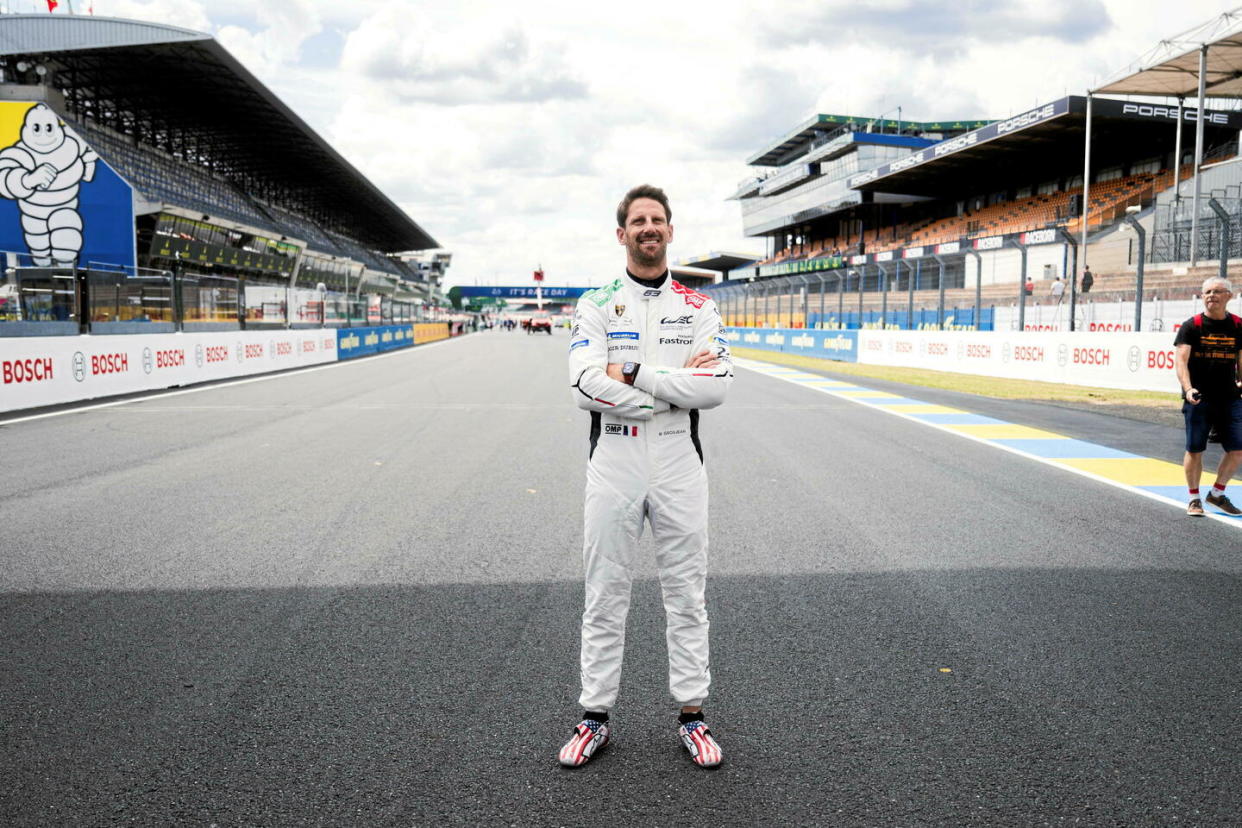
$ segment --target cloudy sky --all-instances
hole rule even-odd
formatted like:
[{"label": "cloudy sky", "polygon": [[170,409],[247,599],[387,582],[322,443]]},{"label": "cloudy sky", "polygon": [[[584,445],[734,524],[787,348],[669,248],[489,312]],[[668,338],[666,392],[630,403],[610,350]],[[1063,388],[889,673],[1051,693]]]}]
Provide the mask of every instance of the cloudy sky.
[{"label": "cloudy sky", "polygon": [[[542,263],[552,284],[599,284],[624,265],[613,231],[615,204],[630,185],[647,181],[666,188],[672,200],[676,235],[670,254],[676,259],[716,250],[762,252],[762,240],[743,238],[738,205],[725,200],[749,171],[744,158],[817,112],[877,115],[902,107],[904,118],[919,120],[1004,117],[1110,76],[1158,43],[1235,5],[1199,0],[774,0],[759,4],[723,0],[631,0],[627,3],[399,0],[93,0],[95,14],[145,19],[210,32],[455,256],[449,283],[526,284],[534,267]],[[46,7],[44,0],[2,0],[11,9]],[[92,0],[73,0],[81,12]]]}]

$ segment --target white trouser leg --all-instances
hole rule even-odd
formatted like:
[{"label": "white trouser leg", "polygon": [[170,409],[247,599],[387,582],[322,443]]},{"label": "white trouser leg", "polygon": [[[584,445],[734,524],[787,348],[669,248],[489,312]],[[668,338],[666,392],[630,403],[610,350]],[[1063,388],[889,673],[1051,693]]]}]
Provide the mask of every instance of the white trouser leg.
[{"label": "white trouser leg", "polygon": [[644,499],[627,497],[592,469],[588,473],[584,510],[585,603],[581,632],[581,676],[582,692],[578,703],[586,710],[607,711],[614,706],[619,688],[624,646],[626,620],[630,599],[633,564],[644,518]]},{"label": "white trouser leg", "polygon": [[669,688],[673,699],[682,706],[699,706],[708,695],[710,685],[708,620],[705,601],[708,539],[707,531],[708,491],[707,477],[696,455],[690,455],[693,466],[672,480],[662,480],[649,499],[652,530],[666,615],[666,637],[669,661]]}]

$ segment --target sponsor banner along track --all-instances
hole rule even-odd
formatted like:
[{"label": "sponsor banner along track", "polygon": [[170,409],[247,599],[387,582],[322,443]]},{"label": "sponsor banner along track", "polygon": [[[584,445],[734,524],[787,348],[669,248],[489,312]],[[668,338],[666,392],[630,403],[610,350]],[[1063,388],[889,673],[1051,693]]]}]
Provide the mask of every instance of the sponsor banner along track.
[{"label": "sponsor banner along track", "polygon": [[1032,380],[1092,387],[1177,392],[1172,332],[1084,332],[1030,331],[1026,332],[870,330],[821,330],[766,328],[731,328],[725,334],[733,346],[867,364],[920,368],[1003,378]]},{"label": "sponsor banner along track", "polygon": [[370,354],[447,338],[449,329],[444,322],[371,328],[284,330],[88,336],[0,338],[0,411],[11,411],[246,376],[333,362],[348,357]]}]

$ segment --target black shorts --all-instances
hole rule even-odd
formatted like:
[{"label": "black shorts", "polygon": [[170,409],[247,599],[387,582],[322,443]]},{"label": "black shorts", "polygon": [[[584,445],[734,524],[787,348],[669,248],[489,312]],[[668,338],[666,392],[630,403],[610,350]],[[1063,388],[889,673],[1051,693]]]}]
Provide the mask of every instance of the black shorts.
[{"label": "black shorts", "polygon": [[1242,450],[1242,399],[1210,401],[1205,400],[1194,406],[1183,402],[1183,412],[1186,430],[1186,451],[1192,453],[1202,452],[1206,449],[1208,434],[1211,426],[1215,424],[1225,451],[1233,451]]}]

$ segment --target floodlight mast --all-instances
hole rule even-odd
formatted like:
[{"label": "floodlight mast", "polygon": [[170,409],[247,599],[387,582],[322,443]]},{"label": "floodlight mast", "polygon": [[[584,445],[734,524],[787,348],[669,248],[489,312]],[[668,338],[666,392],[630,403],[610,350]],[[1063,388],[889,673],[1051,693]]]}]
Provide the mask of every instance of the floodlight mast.
[{"label": "floodlight mast", "polygon": [[1197,266],[1199,213],[1201,193],[1201,169],[1203,153],[1205,105],[1205,81],[1208,44],[1203,44],[1200,49],[1199,60],[1198,95],[1198,110],[1196,122],[1194,173],[1194,185],[1192,209],[1192,223],[1190,249],[1191,267]]}]

